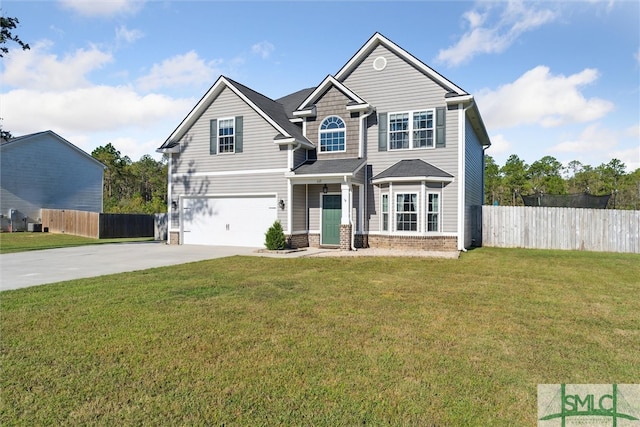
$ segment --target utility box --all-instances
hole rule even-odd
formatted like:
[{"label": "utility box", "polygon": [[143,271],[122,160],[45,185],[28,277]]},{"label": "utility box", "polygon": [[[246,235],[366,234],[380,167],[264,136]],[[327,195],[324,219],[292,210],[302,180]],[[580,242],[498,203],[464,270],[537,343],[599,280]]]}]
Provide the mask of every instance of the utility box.
[{"label": "utility box", "polygon": [[42,224],[34,223],[28,223],[27,227],[27,231],[30,232],[42,232]]}]

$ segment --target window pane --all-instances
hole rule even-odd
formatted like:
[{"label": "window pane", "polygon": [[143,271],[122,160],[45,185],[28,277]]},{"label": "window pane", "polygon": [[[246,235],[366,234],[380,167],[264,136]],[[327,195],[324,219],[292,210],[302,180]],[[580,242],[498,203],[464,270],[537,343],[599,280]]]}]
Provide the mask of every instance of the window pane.
[{"label": "window pane", "polygon": [[224,120],[218,120],[218,147],[219,145],[218,153],[234,153],[234,123],[235,119],[226,119]]},{"label": "window pane", "polygon": [[409,149],[409,113],[401,113],[399,114],[390,114],[389,132],[390,149]]},{"label": "window pane", "polygon": [[428,210],[427,219],[427,231],[431,231],[435,232],[439,231],[439,194],[428,194],[428,201],[427,212]]},{"label": "window pane", "polygon": [[398,231],[417,231],[417,194],[397,194],[396,199],[396,212],[397,210],[396,219],[396,227]]}]

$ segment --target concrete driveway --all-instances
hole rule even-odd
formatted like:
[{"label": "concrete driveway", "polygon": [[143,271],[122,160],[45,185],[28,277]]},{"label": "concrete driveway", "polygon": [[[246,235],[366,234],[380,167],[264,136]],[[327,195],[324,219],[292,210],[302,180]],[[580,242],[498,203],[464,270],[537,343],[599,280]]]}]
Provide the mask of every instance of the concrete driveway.
[{"label": "concrete driveway", "polygon": [[145,269],[237,255],[254,255],[257,248],[203,246],[195,245],[167,245],[163,242],[138,242],[132,243],[104,244],[26,252],[0,255],[0,291],[15,289],[63,281]]}]

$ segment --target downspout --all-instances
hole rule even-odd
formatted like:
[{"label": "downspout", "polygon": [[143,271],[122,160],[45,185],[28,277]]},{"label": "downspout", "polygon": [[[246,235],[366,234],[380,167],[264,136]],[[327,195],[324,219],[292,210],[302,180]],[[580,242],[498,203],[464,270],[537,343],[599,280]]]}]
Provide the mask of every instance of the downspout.
[{"label": "downspout", "polygon": [[459,137],[459,164],[458,173],[460,181],[458,192],[458,227],[460,240],[458,244],[458,249],[463,252],[468,252],[464,246],[465,236],[464,216],[466,181],[465,154],[466,136],[466,111],[472,107],[475,103],[473,97],[469,105],[461,110],[461,116]]},{"label": "downspout", "polygon": [[168,214],[167,221],[167,239],[166,244],[170,244],[170,239],[172,223],[172,172],[173,154],[169,153],[168,164],[168,180],[167,195],[168,193],[167,202],[167,210]]},{"label": "downspout", "polygon": [[[287,227],[288,235],[292,236],[293,231],[292,220],[292,212],[293,208],[292,204],[293,184],[290,177],[288,180],[287,197]],[[302,143],[298,142],[296,146],[291,149],[291,154],[289,168],[291,170],[295,169],[295,165],[294,161],[295,157],[293,153],[302,147]]]},{"label": "downspout", "polygon": [[[363,159],[365,154],[366,134],[366,128],[365,123],[369,116],[373,114],[376,111],[370,107],[366,113],[361,116],[360,125],[360,134],[359,157]],[[360,213],[362,228],[361,232],[364,233],[364,219],[366,216],[364,211],[366,210],[368,205],[367,200],[368,174],[368,169],[367,164],[365,161],[364,170],[364,183],[362,192],[362,196],[364,199],[364,207],[363,212]],[[352,226],[352,250],[358,250],[355,248],[354,239],[355,233],[353,230],[353,224]]]}]

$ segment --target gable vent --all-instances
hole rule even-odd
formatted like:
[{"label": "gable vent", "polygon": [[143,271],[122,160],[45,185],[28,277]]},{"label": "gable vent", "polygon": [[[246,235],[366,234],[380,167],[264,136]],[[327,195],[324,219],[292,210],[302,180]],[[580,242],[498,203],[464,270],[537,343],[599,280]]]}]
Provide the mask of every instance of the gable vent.
[{"label": "gable vent", "polygon": [[380,56],[376,58],[373,62],[373,68],[378,71],[381,71],[385,69],[387,64],[387,61],[385,57]]}]

